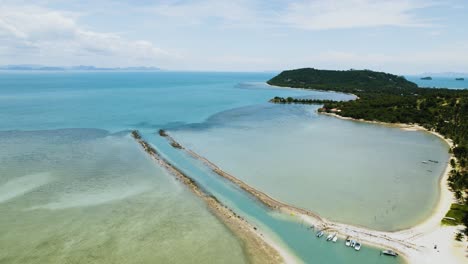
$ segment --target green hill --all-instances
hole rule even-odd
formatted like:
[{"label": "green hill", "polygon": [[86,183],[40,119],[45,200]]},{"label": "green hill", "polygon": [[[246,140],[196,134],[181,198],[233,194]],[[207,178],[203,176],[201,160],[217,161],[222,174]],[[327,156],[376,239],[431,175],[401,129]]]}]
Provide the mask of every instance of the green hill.
[{"label": "green hill", "polygon": [[339,92],[354,93],[367,92],[378,93],[382,92],[395,94],[403,92],[406,93],[412,92],[417,88],[417,84],[407,81],[404,77],[382,72],[376,72],[368,70],[349,70],[345,71],[325,70],[319,70],[311,68],[302,68],[304,69],[288,70],[283,72],[268,81],[268,84],[285,87],[290,87],[311,89],[341,91]]}]

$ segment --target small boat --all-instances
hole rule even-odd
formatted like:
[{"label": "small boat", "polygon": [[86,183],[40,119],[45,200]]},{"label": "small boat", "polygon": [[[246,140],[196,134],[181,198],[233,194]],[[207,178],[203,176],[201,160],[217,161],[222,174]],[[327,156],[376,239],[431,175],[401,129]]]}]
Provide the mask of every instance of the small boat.
[{"label": "small boat", "polygon": [[332,240],[332,242],[336,243],[338,239],[338,238],[336,235]]},{"label": "small boat", "polygon": [[438,161],[434,160],[427,160],[430,162],[434,163],[438,163]]},{"label": "small boat", "polygon": [[429,162],[427,161],[422,161],[423,164],[427,164]]},{"label": "small boat", "polygon": [[346,239],[345,245],[348,247],[351,245],[351,241],[349,237]]},{"label": "small boat", "polygon": [[359,251],[361,247],[361,244],[358,242],[356,242],[354,248],[356,251]]},{"label": "small boat", "polygon": [[318,231],[320,232],[317,232],[316,236],[319,238],[323,236],[324,234],[324,232],[322,231]]},{"label": "small boat", "polygon": [[355,240],[351,240],[350,246],[354,248],[356,244],[356,241]]},{"label": "small boat", "polygon": [[331,233],[333,234],[329,234],[327,237],[327,241],[331,241],[336,235],[336,233]]},{"label": "small boat", "polygon": [[382,254],[395,257],[398,256],[398,253],[394,252],[396,251],[390,250],[384,250],[383,252],[382,250]]}]

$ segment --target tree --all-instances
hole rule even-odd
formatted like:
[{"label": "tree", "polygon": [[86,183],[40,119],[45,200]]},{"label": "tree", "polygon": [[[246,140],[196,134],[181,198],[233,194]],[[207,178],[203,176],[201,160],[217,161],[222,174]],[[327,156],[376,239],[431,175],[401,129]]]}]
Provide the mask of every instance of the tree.
[{"label": "tree", "polygon": [[451,159],[450,160],[450,164],[452,168],[455,168],[456,164],[455,160],[453,158]]},{"label": "tree", "polygon": [[464,234],[468,236],[468,214],[465,213],[462,218],[462,223],[464,224],[465,228],[463,232],[464,232]]}]

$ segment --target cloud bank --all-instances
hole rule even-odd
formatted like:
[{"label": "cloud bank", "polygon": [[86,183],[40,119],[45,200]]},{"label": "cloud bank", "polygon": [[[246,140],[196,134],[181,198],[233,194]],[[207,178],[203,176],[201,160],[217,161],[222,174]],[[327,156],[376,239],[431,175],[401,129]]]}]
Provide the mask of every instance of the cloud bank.
[{"label": "cloud bank", "polygon": [[436,0],[269,0],[148,0],[142,1],[120,0],[84,0],[80,1],[48,0],[0,0],[0,64],[89,65],[101,67],[152,66],[168,69],[189,70],[260,71],[309,66],[327,68],[369,68],[403,73],[425,71],[461,71],[468,66],[468,40],[462,26],[468,22],[465,15],[466,3],[461,0],[440,1]]},{"label": "cloud bank", "polygon": [[[87,62],[91,57],[95,62],[97,58],[112,60],[108,63],[100,63],[104,66],[119,63],[123,66],[136,64],[141,65],[151,64],[171,55],[149,42],[142,40],[128,40],[114,33],[103,33],[85,29],[76,23],[79,14],[68,12],[62,12],[34,6],[2,6],[0,10],[0,56],[15,56],[20,62],[22,58],[29,61],[33,60],[36,62],[56,60],[60,64],[67,60]],[[75,61],[69,64],[76,64]]]}]

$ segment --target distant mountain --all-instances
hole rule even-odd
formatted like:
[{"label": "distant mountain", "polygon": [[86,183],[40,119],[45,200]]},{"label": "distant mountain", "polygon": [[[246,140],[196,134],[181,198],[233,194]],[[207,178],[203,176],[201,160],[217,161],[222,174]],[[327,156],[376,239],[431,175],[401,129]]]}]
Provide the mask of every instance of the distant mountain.
[{"label": "distant mountain", "polygon": [[10,65],[0,66],[0,70],[21,71],[159,71],[162,69],[155,67],[146,67],[142,66],[134,67],[116,67],[106,68],[91,66],[87,66],[83,65],[66,67],[62,66],[49,66],[29,64],[22,65]]}]

